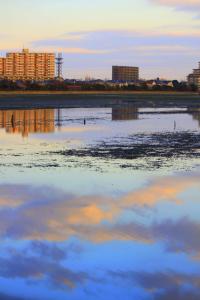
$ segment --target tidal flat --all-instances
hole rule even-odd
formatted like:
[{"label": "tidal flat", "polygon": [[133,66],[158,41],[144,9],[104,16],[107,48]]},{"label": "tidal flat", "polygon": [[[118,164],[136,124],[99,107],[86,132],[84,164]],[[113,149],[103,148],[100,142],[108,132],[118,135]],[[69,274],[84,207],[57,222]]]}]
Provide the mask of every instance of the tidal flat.
[{"label": "tidal flat", "polygon": [[200,244],[199,240],[200,224],[200,96],[184,94],[156,95],[152,94],[124,95],[78,95],[0,95],[0,234],[1,238],[0,259],[0,299],[23,300],[93,300],[136,299],[147,300],[186,299],[200,299]]}]

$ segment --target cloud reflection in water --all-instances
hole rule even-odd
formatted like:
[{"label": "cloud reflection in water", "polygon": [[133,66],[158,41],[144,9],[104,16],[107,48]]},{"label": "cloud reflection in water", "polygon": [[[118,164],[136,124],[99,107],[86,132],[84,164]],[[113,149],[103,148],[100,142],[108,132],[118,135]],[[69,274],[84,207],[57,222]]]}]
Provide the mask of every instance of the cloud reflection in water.
[{"label": "cloud reflection in water", "polygon": [[[49,286],[54,290],[70,289],[80,291],[80,287],[86,285],[89,290],[93,285],[110,284],[116,280],[123,282],[135,282],[131,289],[134,294],[134,286],[142,288],[144,299],[147,293],[156,299],[167,299],[173,289],[181,300],[182,294],[181,288],[186,287],[186,294],[191,294],[191,299],[196,296],[199,285],[199,274],[187,270],[191,264],[199,264],[200,244],[198,237],[200,233],[200,224],[188,211],[188,216],[181,214],[182,209],[190,199],[185,200],[186,192],[199,193],[199,174],[195,173],[191,176],[175,176],[156,179],[147,183],[144,187],[117,198],[98,196],[79,196],[68,194],[46,186],[36,188],[24,185],[0,185],[0,235],[2,240],[9,241],[9,246],[2,247],[0,253],[0,277],[11,280],[21,279],[34,285],[39,282],[45,286]],[[115,241],[119,246],[130,242],[133,247],[139,246],[146,250],[145,255],[151,259],[151,252],[147,251],[153,247],[155,252],[158,247],[163,250],[157,255],[169,256],[174,262],[174,269],[159,271],[159,260],[156,265],[153,258],[151,274],[144,264],[137,271],[132,265],[134,252],[126,250],[127,258],[130,256],[129,270],[121,270],[109,265],[109,251],[104,259],[107,263],[106,269],[102,264],[102,259],[91,264],[103,270],[93,273],[89,267],[84,268],[84,256],[87,260],[94,246],[99,256],[104,247],[108,247]],[[166,202],[180,212],[179,216],[174,219],[165,217],[159,220],[154,219],[154,209],[159,210]],[[182,253],[186,264],[183,272],[179,274],[176,268],[177,253]],[[121,256],[120,251],[116,248],[116,256]],[[70,241],[75,238],[76,242],[73,246]],[[127,214],[131,211],[131,217],[127,218]],[[90,251],[88,245],[92,245]],[[191,288],[187,289],[188,283]]]}]

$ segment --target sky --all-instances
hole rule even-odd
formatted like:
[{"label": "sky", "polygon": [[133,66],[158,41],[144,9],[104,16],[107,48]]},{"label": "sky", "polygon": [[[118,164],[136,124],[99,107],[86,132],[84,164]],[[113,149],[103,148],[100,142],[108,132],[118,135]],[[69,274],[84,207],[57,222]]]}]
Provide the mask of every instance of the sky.
[{"label": "sky", "polygon": [[0,20],[0,54],[4,56],[7,51],[20,50],[24,47],[34,51],[44,51],[63,52],[64,60],[63,76],[69,78],[84,78],[88,76],[98,78],[111,78],[111,65],[121,65],[140,66],[140,78],[154,78],[159,77],[163,78],[184,80],[193,68],[197,67],[200,50],[200,0],[122,0],[73,0],[0,0],[2,14]]}]

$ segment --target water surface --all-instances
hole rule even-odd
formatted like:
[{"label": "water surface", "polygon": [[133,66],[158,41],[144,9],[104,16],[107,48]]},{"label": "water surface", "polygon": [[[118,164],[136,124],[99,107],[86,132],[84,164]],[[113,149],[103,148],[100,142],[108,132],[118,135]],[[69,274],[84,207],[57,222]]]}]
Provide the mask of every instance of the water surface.
[{"label": "water surface", "polygon": [[0,299],[32,300],[117,299],[199,299],[200,277],[200,223],[199,219],[200,205],[199,197],[200,187],[200,109],[196,107],[139,107],[130,103],[103,107],[51,108],[0,110],[0,233],[1,237],[0,260]]}]

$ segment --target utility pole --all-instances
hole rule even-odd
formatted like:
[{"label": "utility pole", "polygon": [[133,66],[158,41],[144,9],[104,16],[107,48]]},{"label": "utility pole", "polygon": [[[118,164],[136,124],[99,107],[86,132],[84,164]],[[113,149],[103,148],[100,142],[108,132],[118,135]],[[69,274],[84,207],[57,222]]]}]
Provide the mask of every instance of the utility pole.
[{"label": "utility pole", "polygon": [[62,79],[62,67],[64,62],[63,61],[62,53],[58,53],[58,56],[56,58],[56,68],[57,78],[58,80]]}]

